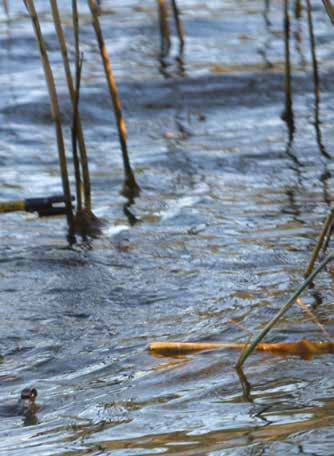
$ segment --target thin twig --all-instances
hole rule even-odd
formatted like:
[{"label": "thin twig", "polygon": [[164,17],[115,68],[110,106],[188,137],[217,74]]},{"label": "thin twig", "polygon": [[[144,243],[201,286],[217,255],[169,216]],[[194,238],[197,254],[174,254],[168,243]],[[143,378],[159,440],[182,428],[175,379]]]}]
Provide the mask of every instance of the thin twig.
[{"label": "thin twig", "polygon": [[326,259],[308,276],[304,282],[298,289],[281,308],[274,318],[263,328],[255,338],[248,348],[242,353],[237,363],[236,367],[241,367],[256,347],[257,345],[265,336],[282,316],[288,311],[295,301],[304,290],[312,283],[314,278],[321,272],[328,263],[334,259],[334,252],[333,254],[328,255]]},{"label": "thin twig", "polygon": [[66,207],[66,214],[69,231],[69,242],[72,243],[74,242],[72,230],[73,226],[73,214],[72,210],[70,186],[68,176],[65,147],[62,130],[61,119],[61,115],[59,107],[58,98],[54,79],[45,44],[38,17],[33,0],[24,0],[25,5],[31,19],[39,47],[42,62],[49,93],[51,108],[51,112],[55,125],[58,148],[59,161],[61,173],[63,189]]},{"label": "thin twig", "polygon": [[112,100],[118,131],[122,154],[125,177],[122,194],[130,200],[132,200],[140,194],[140,188],[136,181],[130,162],[127,146],[127,141],[126,126],[122,111],[121,104],[110,60],[103,36],[98,15],[98,8],[96,0],[87,0],[92,14],[93,23],[102,59],[108,85]]}]

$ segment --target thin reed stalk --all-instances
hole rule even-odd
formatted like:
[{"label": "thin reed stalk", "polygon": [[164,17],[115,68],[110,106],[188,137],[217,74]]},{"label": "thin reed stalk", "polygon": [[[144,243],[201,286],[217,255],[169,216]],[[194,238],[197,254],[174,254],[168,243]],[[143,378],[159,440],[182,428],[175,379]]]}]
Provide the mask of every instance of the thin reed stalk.
[{"label": "thin reed stalk", "polygon": [[61,115],[59,107],[58,98],[53,74],[49,60],[47,50],[41,29],[40,24],[33,0],[24,0],[25,5],[31,19],[35,33],[36,39],[38,43],[43,67],[48,88],[51,108],[51,112],[55,125],[58,148],[59,161],[64,195],[66,207],[66,214],[69,231],[69,242],[74,243],[73,228],[73,214],[71,200],[71,195],[67,167],[66,155],[61,122]]},{"label": "thin reed stalk", "polygon": [[[75,89],[70,67],[66,42],[58,8],[57,0],[50,0],[50,4],[55,27],[57,36],[61,51],[67,84],[73,110],[75,103]],[[79,109],[78,108],[77,121],[77,136],[79,147],[82,171],[83,184],[84,202],[85,207],[89,210],[91,210],[91,187],[89,169],[87,153]]]},{"label": "thin reed stalk", "polygon": [[75,101],[73,109],[72,124],[71,130],[72,136],[72,144],[73,160],[75,175],[76,192],[77,200],[77,211],[82,211],[82,204],[81,185],[82,187],[81,179],[80,166],[77,148],[78,118],[78,112],[80,92],[81,73],[82,67],[82,59],[76,64],[75,77],[76,82],[75,97]]},{"label": "thin reed stalk", "polygon": [[292,105],[292,97],[291,74],[291,68],[290,45],[290,27],[289,4],[289,0],[284,0],[284,37],[285,59],[284,87],[285,93],[285,109],[282,117],[287,124],[289,131],[289,137],[290,141],[292,141],[295,128],[294,123],[294,119]]},{"label": "thin reed stalk", "polygon": [[314,266],[315,263],[318,257],[320,251],[324,243],[326,236],[329,236],[330,231],[334,221],[334,209],[333,207],[327,217],[320,234],[317,242],[312,252],[310,260],[307,268],[305,272],[306,277],[310,275],[313,270]]},{"label": "thin reed stalk", "polygon": [[236,365],[236,367],[241,367],[259,343],[266,335],[277,322],[291,307],[295,301],[300,295],[313,281],[316,276],[324,269],[326,265],[334,259],[334,252],[333,254],[328,255],[324,261],[309,275],[303,283],[298,289],[288,300],[281,308],[274,318],[269,322],[266,325],[259,333],[247,348],[244,352],[242,352]]},{"label": "thin reed stalk", "polygon": [[320,83],[319,78],[318,63],[316,53],[316,46],[314,32],[312,14],[312,10],[310,0],[304,0],[306,1],[308,25],[310,42],[312,60],[313,78],[314,87],[315,105],[315,121],[318,125],[320,121],[319,117],[320,95]]},{"label": "thin reed stalk", "polygon": [[88,4],[91,11],[93,23],[105,72],[106,77],[113,105],[118,131],[122,154],[125,177],[123,188],[121,193],[131,201],[140,194],[140,188],[136,181],[130,162],[127,145],[127,139],[126,126],[122,111],[120,99],[118,93],[117,87],[113,73],[111,63],[104,40],[102,30],[100,25],[96,0],[88,0]]},{"label": "thin reed stalk", "polygon": [[170,30],[168,22],[168,11],[165,0],[158,0],[159,21],[160,37],[160,48],[161,58],[166,57],[170,50],[171,45],[170,34]]},{"label": "thin reed stalk", "polygon": [[8,2],[7,0],[3,0],[3,5],[5,13],[7,18],[9,18],[9,9]]},{"label": "thin reed stalk", "polygon": [[77,211],[82,210],[82,201],[81,194],[82,186],[79,160],[77,150],[78,128],[79,103],[80,95],[80,90],[82,66],[83,61],[80,55],[79,32],[79,24],[77,4],[77,0],[72,0],[72,12],[74,36],[75,48],[75,97],[73,109],[72,139],[73,160],[75,171],[76,191],[78,199],[77,204]]},{"label": "thin reed stalk", "polygon": [[333,5],[332,5],[330,0],[322,0],[327,13],[333,25],[334,25],[334,9]]},{"label": "thin reed stalk", "polygon": [[176,25],[176,28],[179,40],[179,51],[180,55],[183,53],[185,41],[185,36],[181,19],[180,18],[180,14],[178,6],[176,0],[171,0],[172,8],[175,21]]}]

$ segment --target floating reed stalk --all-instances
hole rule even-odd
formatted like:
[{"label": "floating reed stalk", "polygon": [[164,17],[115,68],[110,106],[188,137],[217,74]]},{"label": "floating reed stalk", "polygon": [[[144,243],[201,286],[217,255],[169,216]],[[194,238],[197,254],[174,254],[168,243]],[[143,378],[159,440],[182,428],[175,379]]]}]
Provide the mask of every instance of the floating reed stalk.
[{"label": "floating reed stalk", "polygon": [[304,290],[312,283],[314,278],[323,270],[326,265],[334,259],[334,252],[333,254],[328,255],[326,259],[308,276],[304,282],[299,288],[289,299],[281,308],[274,318],[273,318],[255,338],[247,348],[241,355],[237,363],[236,367],[241,367],[256,347],[281,317],[288,311],[295,301]]},{"label": "floating reed stalk", "polygon": [[168,21],[168,12],[165,0],[158,0],[159,21],[160,35],[160,41],[161,45],[160,49],[161,57],[162,58],[168,55],[171,45],[170,35],[170,31]]},{"label": "floating reed stalk", "polygon": [[284,76],[285,98],[285,109],[282,117],[284,121],[286,121],[289,131],[289,140],[292,141],[295,128],[294,123],[294,119],[292,105],[292,98],[291,75],[291,69],[290,46],[290,28],[289,5],[289,0],[284,0],[284,34],[285,56],[285,71]]},{"label": "floating reed stalk", "polygon": [[96,0],[87,0],[92,14],[93,23],[102,59],[108,85],[112,100],[118,131],[122,154],[125,177],[123,188],[121,193],[131,201],[140,194],[140,188],[136,181],[135,177],[130,164],[129,156],[127,147],[126,126],[122,111],[121,104],[112,70],[110,59],[108,53],[104,40],[99,20],[98,13],[99,12]]},{"label": "floating reed stalk", "polygon": [[182,22],[180,18],[180,14],[178,6],[176,0],[171,0],[173,13],[176,25],[176,28],[179,40],[179,53],[182,54],[184,49],[185,40],[184,36],[185,38]]},{"label": "floating reed stalk", "polygon": [[31,19],[39,47],[42,63],[48,88],[51,108],[51,112],[55,125],[58,148],[59,161],[64,195],[66,207],[66,214],[69,231],[69,242],[74,243],[73,232],[73,214],[72,210],[70,186],[68,176],[66,157],[61,121],[61,116],[55,83],[45,44],[38,17],[33,0],[24,0],[25,5]]},{"label": "floating reed stalk", "polygon": [[[153,354],[168,356],[182,356],[204,351],[222,349],[240,349],[249,348],[251,344],[237,343],[212,343],[182,342],[154,342],[149,344],[148,350]],[[296,342],[278,343],[260,343],[256,345],[256,350],[261,351],[284,355],[299,355],[306,358],[325,353],[334,353],[334,342],[330,341],[315,341],[301,340]]]},{"label": "floating reed stalk", "polygon": [[[56,32],[62,55],[68,89],[72,105],[72,109],[74,109],[75,101],[75,89],[70,67],[66,42],[62,26],[58,7],[57,0],[50,0],[50,4]],[[87,154],[84,137],[80,115],[79,109],[78,108],[77,121],[77,136],[79,147],[82,171],[83,182],[84,204],[86,209],[91,210],[91,188],[89,170]]]},{"label": "floating reed stalk", "polygon": [[310,275],[313,270],[314,266],[315,263],[318,257],[320,251],[324,243],[326,236],[330,236],[330,232],[334,221],[334,209],[333,207],[328,215],[325,222],[316,244],[312,252],[309,264],[306,270],[305,275],[306,277]]}]

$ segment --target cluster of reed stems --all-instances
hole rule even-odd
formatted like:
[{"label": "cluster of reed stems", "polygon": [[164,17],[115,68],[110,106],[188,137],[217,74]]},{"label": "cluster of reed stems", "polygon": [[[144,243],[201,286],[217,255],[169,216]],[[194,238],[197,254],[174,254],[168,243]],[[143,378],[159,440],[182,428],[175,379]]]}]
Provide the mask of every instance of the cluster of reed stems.
[{"label": "cluster of reed stems", "polygon": [[[50,0],[50,6],[64,66],[68,90],[72,106],[72,122],[71,129],[72,149],[76,194],[76,213],[73,212],[71,193],[59,101],[54,77],[34,0],[23,0],[31,20],[40,54],[48,89],[52,116],[55,125],[58,151],[63,190],[66,206],[66,213],[68,228],[68,238],[71,245],[75,242],[75,235],[79,233],[84,239],[88,236],[94,237],[100,233],[100,222],[92,211],[91,188],[87,151],[84,136],[79,107],[81,78],[83,63],[83,57],[80,52],[80,33],[77,0],[72,0],[72,10],[75,50],[75,73],[74,78],[72,75],[65,36],[60,16],[57,0]],[[96,0],[87,0],[91,12],[92,22],[94,28],[113,105],[122,154],[124,171],[124,181],[122,194],[132,202],[140,194],[140,188],[136,181],[130,162],[127,145],[126,128],[125,120],[122,111],[121,104],[107,49],[104,40],[99,18],[99,9]]]}]

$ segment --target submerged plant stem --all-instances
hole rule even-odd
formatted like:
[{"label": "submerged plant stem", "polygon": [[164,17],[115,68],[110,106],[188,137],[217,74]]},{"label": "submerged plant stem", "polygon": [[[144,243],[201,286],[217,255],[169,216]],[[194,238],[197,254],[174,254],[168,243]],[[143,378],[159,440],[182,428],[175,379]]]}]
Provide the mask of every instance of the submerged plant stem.
[{"label": "submerged plant stem", "polygon": [[324,261],[308,276],[304,282],[292,296],[288,300],[281,308],[274,318],[269,322],[267,324],[262,331],[261,330],[250,345],[241,355],[235,367],[241,367],[249,356],[253,352],[257,345],[265,336],[283,315],[288,311],[295,301],[304,290],[312,283],[314,278],[321,272],[328,263],[334,259],[334,252],[333,254],[328,255]]}]

